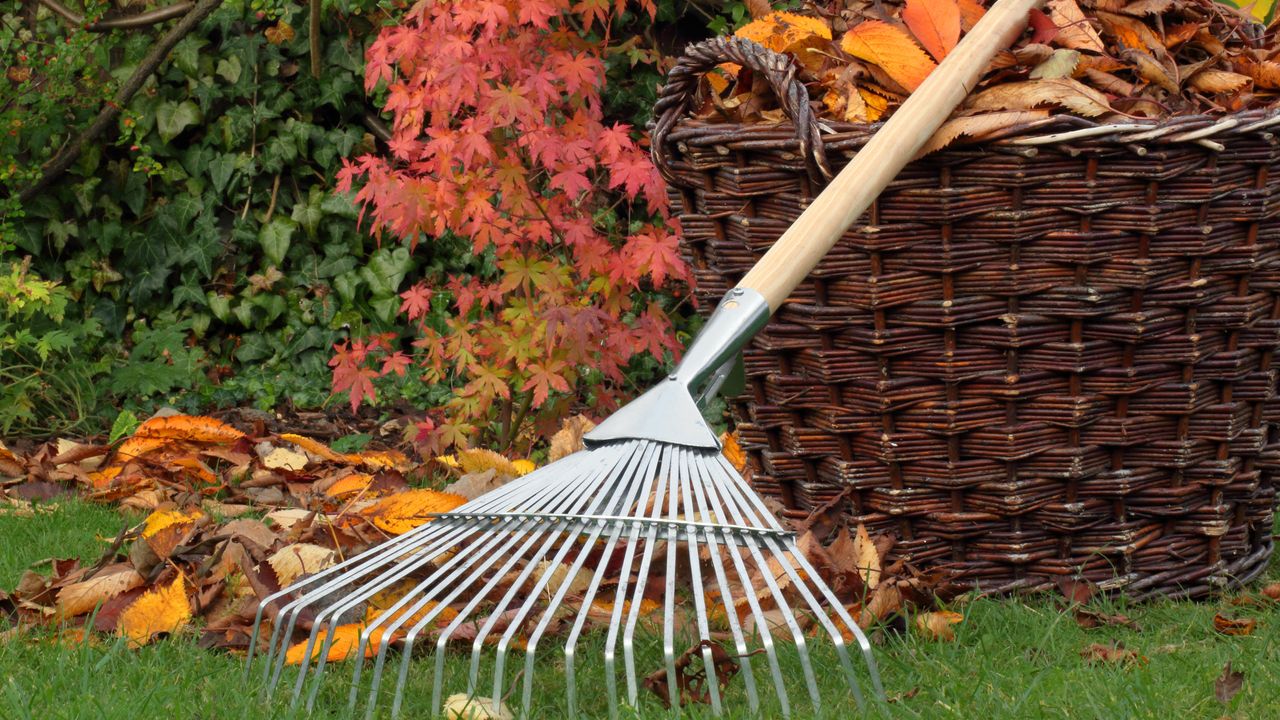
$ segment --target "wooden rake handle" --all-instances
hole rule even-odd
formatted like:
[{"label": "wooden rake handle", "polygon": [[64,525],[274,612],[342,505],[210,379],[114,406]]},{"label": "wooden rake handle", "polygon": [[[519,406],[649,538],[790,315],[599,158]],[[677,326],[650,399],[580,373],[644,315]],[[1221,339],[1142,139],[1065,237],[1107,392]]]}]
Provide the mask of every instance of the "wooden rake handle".
[{"label": "wooden rake handle", "polygon": [[968,94],[997,52],[1009,46],[1028,25],[1028,13],[1044,0],[998,0],[961,41],[797,219],[737,285],[760,292],[772,311],[776,311],[850,226],[857,220]]}]

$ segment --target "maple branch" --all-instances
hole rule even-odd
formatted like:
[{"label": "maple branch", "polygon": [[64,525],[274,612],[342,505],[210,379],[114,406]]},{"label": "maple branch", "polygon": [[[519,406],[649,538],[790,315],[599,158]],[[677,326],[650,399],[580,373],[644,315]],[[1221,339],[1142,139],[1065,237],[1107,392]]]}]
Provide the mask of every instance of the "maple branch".
[{"label": "maple branch", "polygon": [[[109,101],[105,105],[91,124],[69,144],[63,147],[45,167],[43,175],[32,185],[19,195],[20,202],[28,202],[45,189],[77,160],[87,146],[97,138],[115,119],[167,57],[174,46],[222,4],[223,0],[199,0],[186,15],[161,38]],[[41,0],[46,3],[52,0]]]},{"label": "maple branch", "polygon": [[318,79],[321,74],[321,61],[320,26],[321,0],[310,0],[309,23],[309,49],[311,73],[314,78]]}]

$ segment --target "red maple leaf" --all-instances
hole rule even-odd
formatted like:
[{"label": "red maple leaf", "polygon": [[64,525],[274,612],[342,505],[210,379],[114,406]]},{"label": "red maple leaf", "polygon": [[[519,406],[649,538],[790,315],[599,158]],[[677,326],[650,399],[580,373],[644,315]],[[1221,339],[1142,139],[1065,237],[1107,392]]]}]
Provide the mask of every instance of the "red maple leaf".
[{"label": "red maple leaf", "polygon": [[420,282],[400,294],[403,301],[399,309],[400,313],[405,313],[410,320],[415,320],[424,315],[430,310],[430,302],[433,292],[424,283]]}]

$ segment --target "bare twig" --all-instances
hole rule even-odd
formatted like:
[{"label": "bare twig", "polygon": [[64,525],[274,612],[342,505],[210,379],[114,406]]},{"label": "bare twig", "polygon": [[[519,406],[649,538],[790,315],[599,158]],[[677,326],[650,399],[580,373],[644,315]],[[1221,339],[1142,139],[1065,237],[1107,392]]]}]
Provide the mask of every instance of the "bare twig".
[{"label": "bare twig", "polygon": [[390,130],[377,114],[367,109],[362,116],[363,122],[375,137],[383,142],[390,142],[393,136]]},{"label": "bare twig", "polygon": [[321,0],[310,0],[309,21],[309,48],[311,71],[313,77],[318,79],[321,74],[321,43],[320,39],[321,33],[320,21],[321,13]]},{"label": "bare twig", "polygon": [[97,138],[114,120],[166,58],[175,45],[221,5],[224,0],[201,0],[155,44],[133,73],[120,87],[111,100],[107,102],[92,123],[72,142],[67,145],[45,166],[43,175],[31,186],[21,193],[20,200],[26,202],[34,198],[72,165],[87,146]]},{"label": "bare twig", "polygon": [[63,5],[57,0],[37,0],[42,4],[74,26],[93,32],[105,32],[116,29],[125,29],[145,27],[183,16],[195,6],[192,2],[181,2],[139,14],[112,18],[105,18],[93,23],[86,24],[84,17]]}]

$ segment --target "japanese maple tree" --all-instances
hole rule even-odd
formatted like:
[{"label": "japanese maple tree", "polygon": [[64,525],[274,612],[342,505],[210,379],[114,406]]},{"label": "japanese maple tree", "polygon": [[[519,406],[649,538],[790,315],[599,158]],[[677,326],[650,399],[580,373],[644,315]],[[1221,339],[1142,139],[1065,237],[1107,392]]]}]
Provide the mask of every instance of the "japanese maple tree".
[{"label": "japanese maple tree", "polygon": [[[401,311],[416,333],[411,349],[402,349],[392,334],[338,344],[332,361],[334,392],[349,394],[353,408],[374,397],[374,378],[391,373],[419,373],[424,381],[452,385],[444,421],[432,430],[437,445],[463,444],[485,431],[501,445],[513,441],[539,414],[560,413],[566,397],[612,405],[624,383],[624,372],[635,355],[676,349],[671,322],[649,291],[675,289],[689,275],[677,252],[677,239],[670,230],[664,185],[630,126],[605,121],[600,93],[611,18],[625,9],[625,0],[483,0],[456,2],[424,0],[409,7],[399,25],[385,28],[367,54],[366,90],[386,87],[385,111],[393,117],[389,155],[366,155],[348,163],[339,176],[339,190],[353,189],[372,233],[393,235],[414,248],[450,237],[469,239],[476,261],[469,272],[432,277],[403,292]],[[642,10],[654,15],[653,0],[641,0]],[[449,313],[430,313],[447,302]]]}]

